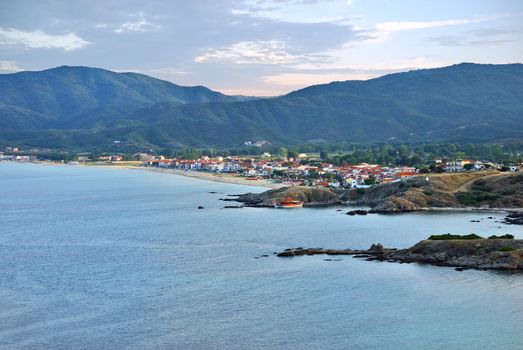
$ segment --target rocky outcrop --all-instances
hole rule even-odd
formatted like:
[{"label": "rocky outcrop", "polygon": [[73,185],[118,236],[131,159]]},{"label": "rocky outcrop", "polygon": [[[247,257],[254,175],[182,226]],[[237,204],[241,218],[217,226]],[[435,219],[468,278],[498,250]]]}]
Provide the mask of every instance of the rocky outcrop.
[{"label": "rocky outcrop", "polygon": [[272,207],[281,201],[285,198],[290,198],[304,202],[304,206],[322,206],[337,205],[341,203],[340,195],[343,192],[335,192],[333,189],[296,186],[271,190],[261,193],[250,193],[238,196],[237,201],[244,203],[245,206],[256,207]]},{"label": "rocky outcrop", "polygon": [[493,208],[523,208],[523,174],[512,173],[482,172],[432,175],[422,175],[390,183],[377,185],[364,189],[337,189],[306,187],[293,187],[271,190],[261,193],[250,193],[241,195],[234,199],[223,199],[243,202],[246,206],[267,207],[272,207],[284,198],[288,197],[305,202],[303,206],[326,206],[344,203],[351,205],[366,206],[373,208],[370,212],[379,213],[388,213],[411,212],[425,210],[431,208],[463,208],[470,207]]},{"label": "rocky outcrop", "polygon": [[407,249],[398,249],[385,248],[380,244],[374,244],[367,250],[308,248],[302,248],[288,249],[278,254],[279,257],[291,257],[307,255],[352,255],[356,258],[364,258],[369,261],[373,260],[406,263],[424,263],[434,265],[455,267],[460,270],[467,269],[479,269],[512,270],[523,271],[523,240],[505,239],[494,238],[496,239],[464,239],[442,240],[422,240],[412,247]]},{"label": "rocky outcrop", "polygon": [[420,211],[424,209],[424,207],[416,203],[404,198],[393,196],[391,196],[378,203],[370,212],[375,213],[394,213],[407,212]]},{"label": "rocky outcrop", "polygon": [[523,225],[523,212],[512,212],[508,214],[504,220],[504,223],[509,224],[519,225]]},{"label": "rocky outcrop", "polygon": [[406,262],[418,262],[436,265],[466,268],[491,269],[514,270],[523,270],[523,240],[499,239],[477,239],[475,240],[448,240],[440,241],[426,240],[420,242],[408,249],[399,250],[389,255],[387,258],[397,261]]},{"label": "rocky outcrop", "polygon": [[346,215],[352,216],[359,215],[367,215],[368,213],[368,211],[366,210],[361,209],[357,210],[352,210],[347,212]]}]

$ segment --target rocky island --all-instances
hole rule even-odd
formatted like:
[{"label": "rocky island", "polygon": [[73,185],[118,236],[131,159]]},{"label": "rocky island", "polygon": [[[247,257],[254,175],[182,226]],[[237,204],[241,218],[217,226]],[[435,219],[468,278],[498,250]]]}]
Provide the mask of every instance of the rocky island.
[{"label": "rocky island", "polygon": [[432,236],[425,240],[419,242],[410,248],[402,249],[385,248],[380,244],[373,244],[368,250],[336,249],[310,248],[302,248],[288,249],[276,255],[280,257],[291,257],[309,255],[351,255],[357,258],[363,258],[371,260],[406,263],[424,263],[433,265],[454,267],[458,270],[471,269],[483,269],[523,271],[523,239],[514,240],[512,235],[492,236],[486,239],[473,234],[464,236],[446,234]]}]

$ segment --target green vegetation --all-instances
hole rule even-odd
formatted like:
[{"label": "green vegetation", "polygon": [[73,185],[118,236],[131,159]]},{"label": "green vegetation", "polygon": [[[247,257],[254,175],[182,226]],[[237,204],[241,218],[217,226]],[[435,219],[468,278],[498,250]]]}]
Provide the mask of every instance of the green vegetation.
[{"label": "green vegetation", "polygon": [[500,193],[500,195],[505,196],[510,196],[515,194],[516,192],[515,190],[511,189],[503,189]]},{"label": "green vegetation", "polygon": [[456,235],[448,233],[446,234],[436,235],[432,235],[427,239],[430,240],[469,240],[482,239],[484,238],[475,234],[461,235]]},{"label": "green vegetation", "polygon": [[508,252],[516,250],[516,248],[510,246],[504,245],[505,246],[501,246],[498,250],[500,252]]},{"label": "green vegetation", "polygon": [[434,190],[430,188],[426,188],[424,189],[423,190],[423,194],[427,195],[428,196],[432,196],[434,194]]},{"label": "green vegetation", "polygon": [[357,188],[356,191],[357,194],[361,195],[365,194],[366,191],[365,188]]},{"label": "green vegetation", "polygon": [[[427,157],[435,154],[452,157],[467,156],[494,160],[519,157],[521,142],[512,147],[510,140],[521,140],[523,133],[521,126],[523,69],[521,64],[497,65],[461,64],[445,68],[414,71],[390,75],[366,81],[347,81],[309,87],[281,97],[249,100],[226,96],[202,87],[187,88],[134,73],[116,73],[104,70],[81,67],[64,67],[38,72],[26,72],[0,75],[0,146],[47,147],[66,149],[107,150],[116,139],[123,150],[169,149],[173,150],[241,147],[245,141],[267,140],[275,147],[292,147],[294,151],[311,148],[334,163],[368,163],[413,165],[428,164]],[[421,142],[445,142],[441,144],[419,146]],[[392,146],[376,145],[377,140],[384,140]],[[499,140],[508,140],[502,145],[486,144]],[[339,150],[345,151],[338,155],[328,156]]]},{"label": "green vegetation", "polygon": [[493,235],[487,238],[490,239],[514,239],[514,236],[510,234],[507,234],[499,236]]},{"label": "green vegetation", "polygon": [[477,191],[472,191],[468,192],[462,192],[455,194],[460,203],[466,206],[470,206],[474,207],[479,206],[482,202],[486,202],[493,201],[499,198],[501,195],[494,194],[490,194],[485,192]]}]

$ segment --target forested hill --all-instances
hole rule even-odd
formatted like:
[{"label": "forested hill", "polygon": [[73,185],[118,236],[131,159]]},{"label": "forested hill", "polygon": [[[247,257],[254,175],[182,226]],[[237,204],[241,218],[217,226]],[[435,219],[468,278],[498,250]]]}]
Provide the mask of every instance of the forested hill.
[{"label": "forested hill", "polygon": [[[125,95],[108,93],[105,84],[91,85],[91,79],[66,79],[74,68],[57,68],[50,76],[58,75],[65,83],[57,82],[57,78],[42,78],[41,86],[52,86],[54,92],[51,106],[31,104],[33,94],[44,94],[25,81],[17,83],[12,75],[0,76],[0,104],[9,108],[1,108],[0,122],[8,127],[0,129],[0,142],[32,143],[37,146],[91,147],[116,139],[131,145],[147,147],[154,146],[237,146],[248,140],[264,140],[286,144],[311,141],[340,142],[414,142],[422,141],[481,142],[523,138],[523,64],[487,65],[465,63],[443,68],[420,70],[394,74],[366,81],[347,81],[309,87],[280,97],[245,101],[230,101],[238,98],[224,96],[203,88],[193,88],[177,95],[173,91],[185,88],[136,74],[120,74],[97,70],[91,73],[112,74],[128,82],[139,80],[141,84],[126,83]],[[85,110],[69,118],[57,117],[56,111],[70,113],[76,109]],[[125,101],[130,95],[141,103],[123,106],[117,101]],[[74,104],[67,90],[77,91]],[[17,99],[5,98],[4,89]],[[121,85],[117,78],[108,85]],[[101,109],[101,113],[93,113],[97,108]]]},{"label": "forested hill", "polygon": [[229,102],[244,99],[224,95],[202,86],[185,87],[137,73],[118,73],[98,68],[62,66],[61,67],[35,72],[23,72],[0,75],[0,120],[4,128],[12,129],[53,128],[67,128],[73,124],[87,125],[85,118],[95,123],[126,116],[140,108],[161,102],[168,102],[176,104],[216,102]]}]

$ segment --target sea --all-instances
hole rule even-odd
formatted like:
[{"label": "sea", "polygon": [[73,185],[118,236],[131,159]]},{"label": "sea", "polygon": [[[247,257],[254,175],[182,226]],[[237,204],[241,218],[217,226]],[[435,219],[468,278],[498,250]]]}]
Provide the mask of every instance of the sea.
[{"label": "sea", "polygon": [[219,200],[230,195],[267,190],[263,188],[205,181],[181,176],[130,169],[0,162],[0,349],[475,349],[523,349],[523,274],[472,270],[458,272],[453,268],[369,261],[346,257],[311,256],[280,259],[273,254],[291,247],[367,248],[373,243],[400,248],[408,247],[432,234],[448,233],[489,235],[509,233],[523,239],[523,227],[500,224],[504,214],[495,212],[430,212],[389,215],[347,216],[347,207],[288,209],[255,208],[223,209],[232,203]]}]

